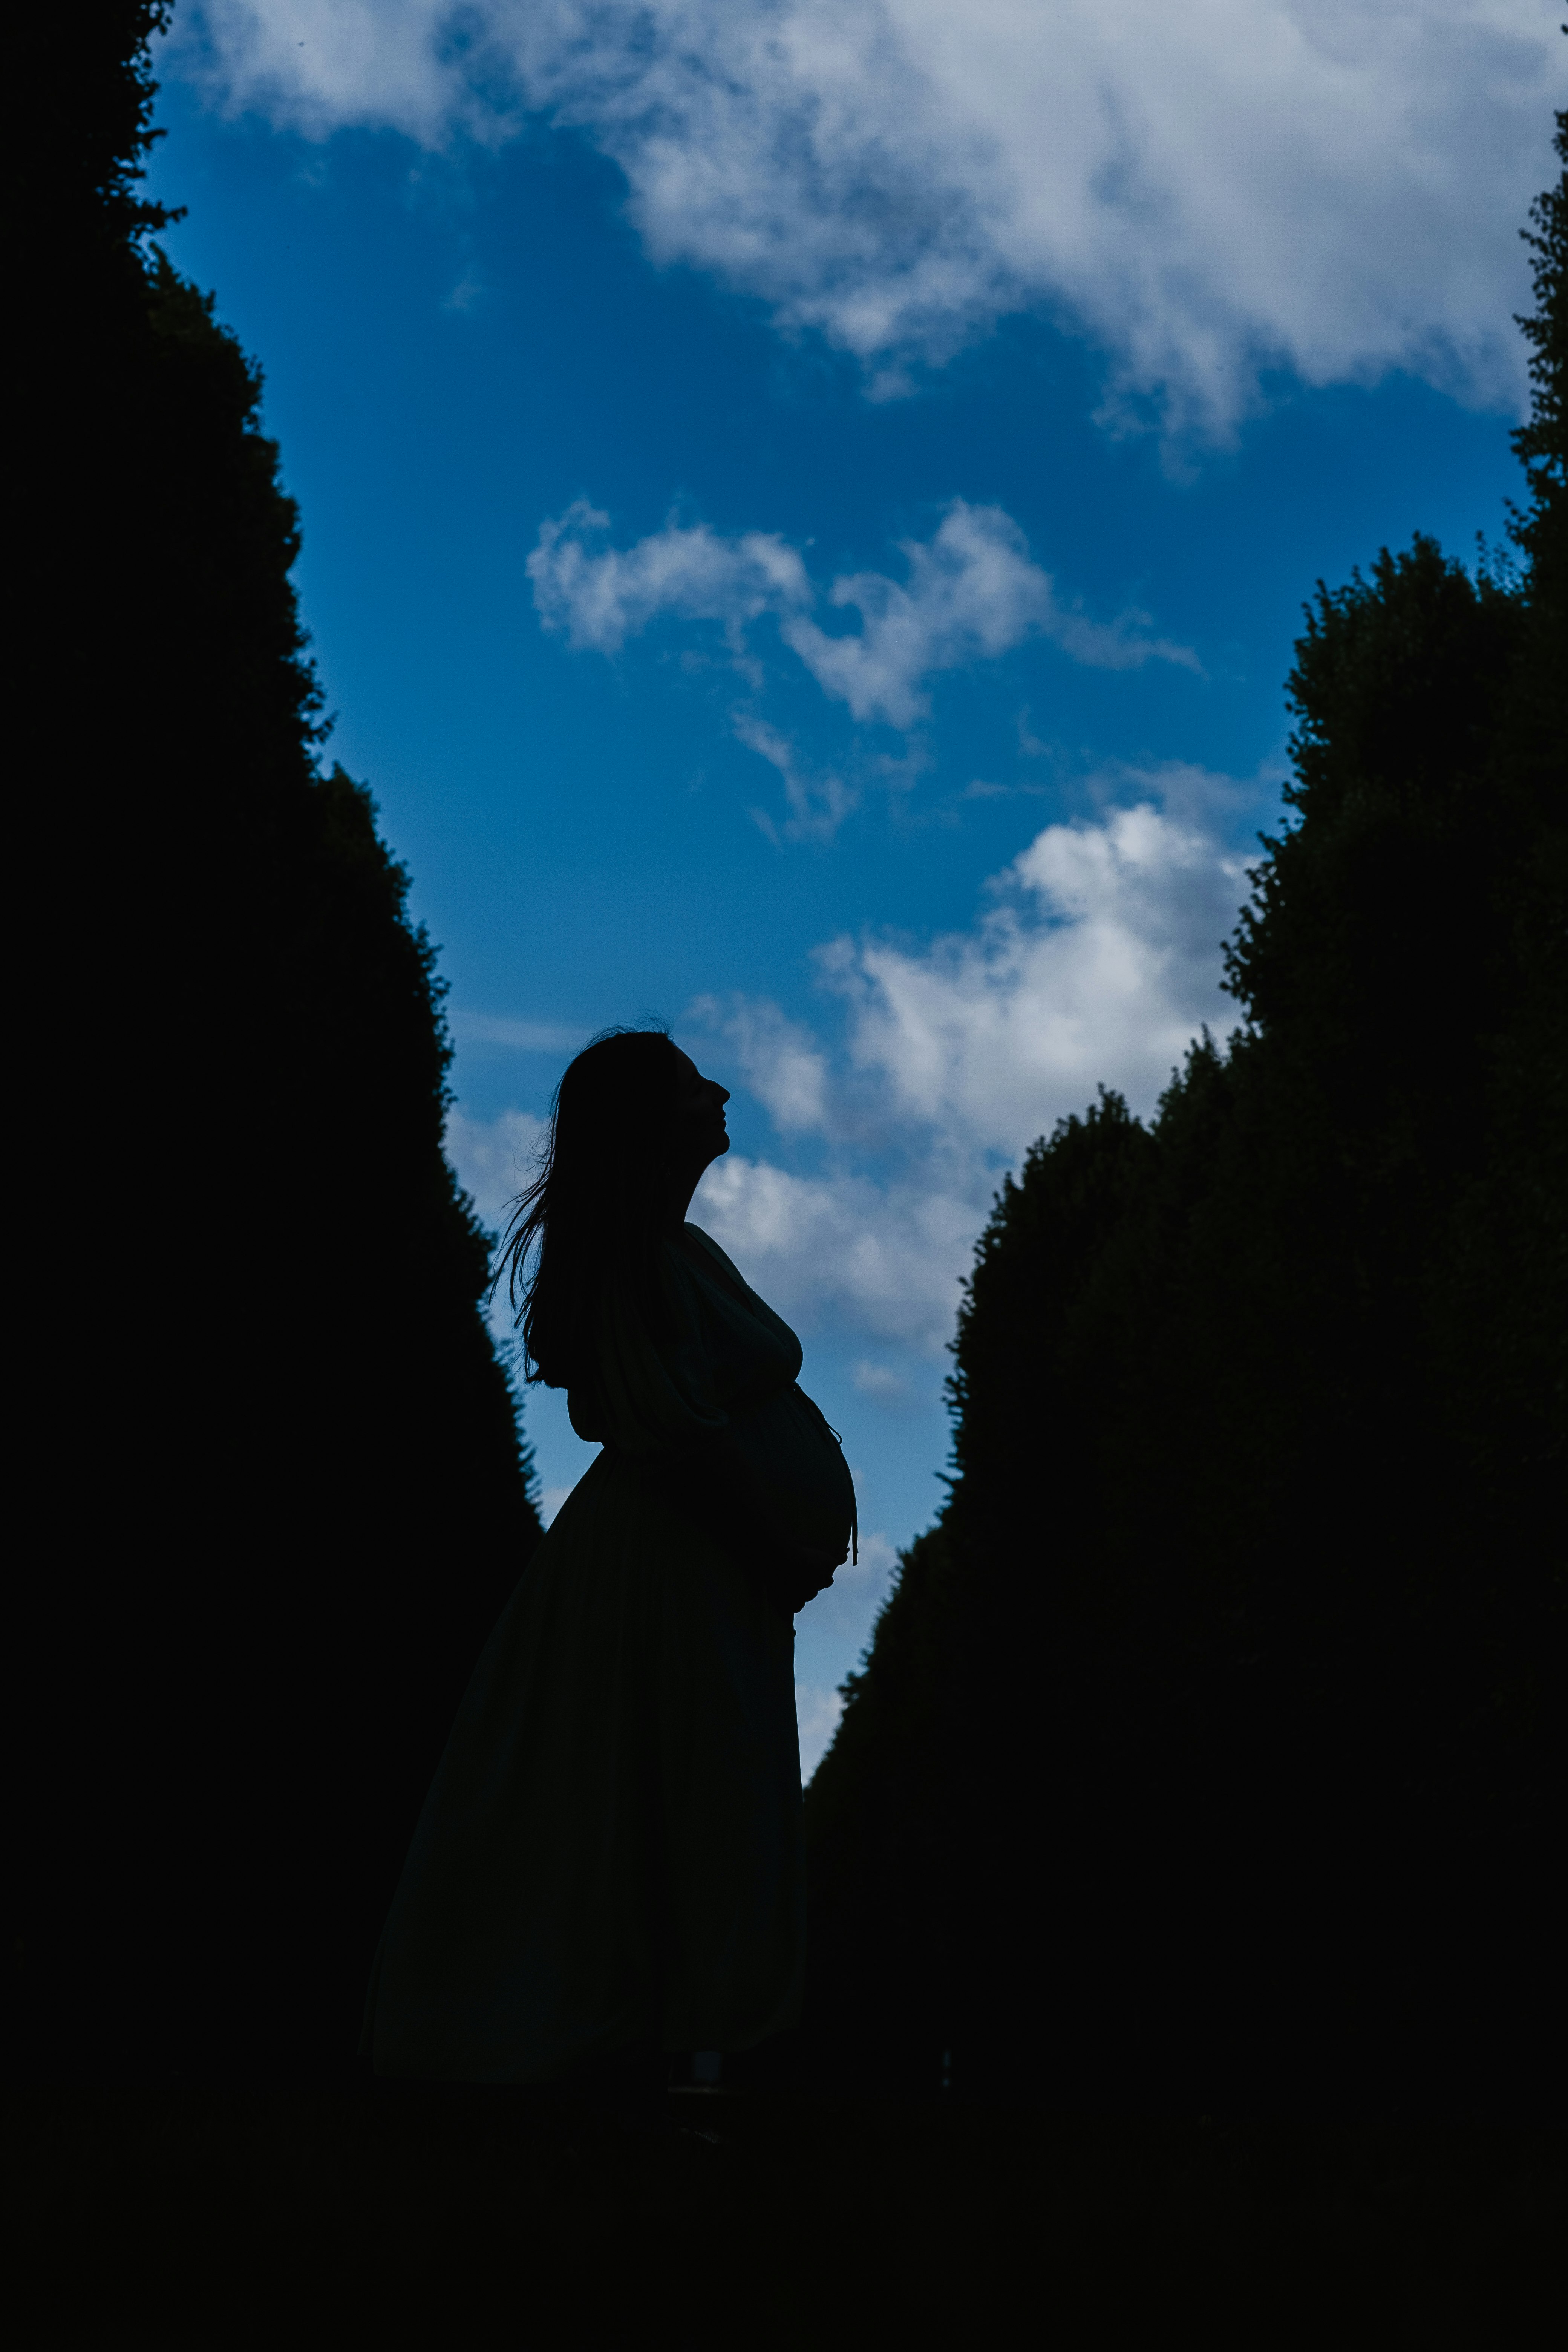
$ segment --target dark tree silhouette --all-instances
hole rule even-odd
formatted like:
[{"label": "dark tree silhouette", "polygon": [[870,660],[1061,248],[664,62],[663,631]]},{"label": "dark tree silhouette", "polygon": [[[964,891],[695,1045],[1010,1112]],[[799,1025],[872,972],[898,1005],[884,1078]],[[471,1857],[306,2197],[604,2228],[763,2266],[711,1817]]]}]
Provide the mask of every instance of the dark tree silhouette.
[{"label": "dark tree silhouette", "polygon": [[1225,1053],[1203,1040],[1145,1128],[1111,1095],[1033,1149],[981,1240],[954,1348],[954,1485],[938,1526],[911,1549],[808,1801],[816,1910],[811,2025],[819,2066],[908,2086],[953,2083],[1104,2102],[1523,2101],[1561,2082],[1550,1806],[1562,1706],[1562,1501],[1568,1286],[1563,940],[1568,768],[1563,614],[1563,188],[1537,205],[1532,418],[1517,437],[1531,498],[1513,531],[1524,564],[1461,568],[1426,538],[1312,601],[1291,677],[1293,781],[1226,958],[1245,1025]]},{"label": "dark tree silhouette", "polygon": [[16,2062],[35,2074],[306,2074],[351,2065],[372,1948],[413,1820],[468,1667],[538,1532],[512,1391],[479,1311],[489,1245],[441,1155],[448,1047],[432,945],[406,917],[407,877],[379,838],[370,795],[339,770],[320,773],[321,700],[290,582],[299,523],[259,423],[260,373],[149,238],[170,216],[137,194],[153,96],[146,47],[167,8],[130,0],[57,22],[33,11],[18,41],[36,207],[20,268],[30,393],[23,439],[13,728],[22,742],[11,851],[28,1014],[16,1022],[30,1148],[17,1247],[24,1377],[19,1456],[29,1533],[8,1653],[23,1837],[14,1870]]}]

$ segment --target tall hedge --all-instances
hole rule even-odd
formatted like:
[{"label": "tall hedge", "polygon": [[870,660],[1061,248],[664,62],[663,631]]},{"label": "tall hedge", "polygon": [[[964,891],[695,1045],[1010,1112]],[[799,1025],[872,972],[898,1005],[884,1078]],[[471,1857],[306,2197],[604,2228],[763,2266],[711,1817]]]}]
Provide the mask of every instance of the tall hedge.
[{"label": "tall hedge", "polygon": [[363,1984],[399,1860],[467,1671],[538,1533],[514,1398],[479,1312],[489,1243],[441,1154],[449,1052],[433,946],[406,913],[409,877],[383,843],[367,790],[321,761],[321,698],[290,579],[300,525],[260,422],[261,373],[154,242],[169,217],[139,193],[153,97],[147,43],[168,12],[157,0],[120,0],[55,21],[35,10],[15,47],[32,176],[16,278],[28,395],[19,457],[11,919],[19,937],[13,996],[22,1176],[15,1218],[20,1377],[12,1708],[22,1839],[12,1882],[18,2064],[47,2074],[310,2075],[352,2067]]},{"label": "tall hedge", "polygon": [[1426,537],[1311,601],[1290,679],[1293,778],[1226,958],[1242,1027],[1226,1050],[1200,1041],[1147,1125],[1112,1094],[1037,1144],[995,1202],[959,1318],[952,1383],[955,1485],[938,1525],[912,1547],[807,1801],[815,1888],[811,2039],[830,2077],[1124,2104],[1520,2104],[1562,2089],[1557,1790],[1562,1768],[1564,1430],[1568,1423],[1568,612],[1564,612],[1563,189],[1536,206],[1532,416],[1517,437],[1529,499],[1513,529],[1521,561],[1465,569]]}]

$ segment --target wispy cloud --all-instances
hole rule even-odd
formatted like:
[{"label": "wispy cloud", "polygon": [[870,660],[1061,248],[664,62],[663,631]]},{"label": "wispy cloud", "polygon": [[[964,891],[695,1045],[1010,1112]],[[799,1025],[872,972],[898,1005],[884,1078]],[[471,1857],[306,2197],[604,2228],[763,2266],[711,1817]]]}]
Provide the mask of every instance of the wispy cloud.
[{"label": "wispy cloud", "polygon": [[448,1013],[448,1024],[459,1043],[489,1045],[522,1052],[548,1052],[572,1051],[586,1041],[583,1032],[568,1024],[494,1016],[455,1006]]},{"label": "wispy cloud", "polygon": [[751,710],[741,708],[731,712],[731,728],[736,739],[772,766],[781,781],[789,814],[781,827],[767,811],[754,808],[751,813],[761,829],[775,844],[782,835],[794,839],[829,839],[858,801],[858,788],[832,768],[813,771],[798,745]]},{"label": "wispy cloud", "polygon": [[801,556],[777,535],[754,531],[726,539],[701,523],[686,528],[673,522],[624,551],[597,543],[608,535],[610,518],[579,499],[560,518],[544,521],[526,566],[542,625],[564,635],[574,648],[613,653],[660,615],[720,623],[736,646],[745,625],[766,612],[785,613],[810,603],[813,595]]},{"label": "wispy cloud", "polygon": [[1512,312],[1524,307],[1525,273],[1514,230],[1550,169],[1550,113],[1558,71],[1555,0],[1212,0],[1200,10],[1136,0],[1085,9],[1068,0],[973,0],[960,11],[908,0],[205,0],[174,37],[218,100],[321,137],[343,125],[391,126],[434,148],[463,134],[493,145],[517,134],[531,111],[582,131],[624,172],[632,217],[654,257],[693,264],[769,302],[786,331],[815,331],[862,359],[873,391],[895,394],[1008,311],[1041,303],[1073,320],[1110,355],[1110,414],[1123,423],[1148,396],[1175,432],[1223,437],[1258,398],[1266,370],[1285,367],[1310,383],[1366,380],[1403,368],[1472,401],[1514,400],[1523,381]]},{"label": "wispy cloud", "polygon": [[900,541],[908,574],[903,583],[869,571],[837,578],[826,594],[831,607],[858,611],[862,625],[853,633],[829,635],[806,614],[790,611],[781,618],[780,634],[826,692],[843,700],[858,720],[879,719],[906,730],[930,709],[923,682],[933,674],[998,656],[1032,636],[1046,636],[1076,662],[1093,667],[1132,668],[1158,659],[1196,670],[1200,666],[1193,649],[1146,635],[1149,616],[1134,610],[1106,624],[1091,620],[1077,604],[1062,604],[1050,575],[1031,560],[1024,532],[1002,509],[954,499],[930,542]]},{"label": "wispy cloud", "polygon": [[485,275],[476,263],[468,262],[439,305],[443,310],[461,316],[474,312],[485,304],[489,291]]},{"label": "wispy cloud", "polygon": [[[767,667],[748,631],[765,618],[826,697],[846,706],[852,719],[908,730],[930,712],[929,681],[938,674],[999,657],[1031,638],[1048,639],[1076,664],[1121,670],[1157,661],[1199,670],[1193,649],[1151,634],[1150,616],[1135,609],[1098,620],[1058,592],[1051,574],[1033,560],[1023,530],[1002,509],[953,499],[929,540],[900,541],[903,579],[868,570],[837,576],[820,590],[811,580],[803,554],[776,534],[752,531],[731,537],[675,521],[623,549],[609,543],[609,518],[582,500],[543,524],[527,565],[541,623],[575,647],[610,654],[660,619],[717,625],[730,658],[755,690],[763,685]],[[780,773],[790,811],[786,831],[830,834],[855,802],[855,788],[834,772],[812,776],[791,740],[750,708],[731,714],[734,733]],[[818,616],[854,612],[859,626],[831,631]]]}]

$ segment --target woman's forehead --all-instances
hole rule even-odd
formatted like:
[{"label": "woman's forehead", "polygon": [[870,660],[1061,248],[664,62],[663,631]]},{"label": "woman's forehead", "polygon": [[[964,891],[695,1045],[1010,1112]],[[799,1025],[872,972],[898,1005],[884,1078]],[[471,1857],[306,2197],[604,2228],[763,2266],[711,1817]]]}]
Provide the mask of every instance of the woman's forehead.
[{"label": "woman's forehead", "polygon": [[681,1075],[697,1078],[701,1076],[692,1059],[681,1049],[676,1048],[676,1055]]}]

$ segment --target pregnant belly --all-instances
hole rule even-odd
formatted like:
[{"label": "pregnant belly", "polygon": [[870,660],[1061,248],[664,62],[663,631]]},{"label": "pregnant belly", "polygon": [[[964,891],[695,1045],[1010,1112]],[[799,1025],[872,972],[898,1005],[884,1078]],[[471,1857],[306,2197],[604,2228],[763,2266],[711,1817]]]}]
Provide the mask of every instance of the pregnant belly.
[{"label": "pregnant belly", "polygon": [[729,1433],[732,1444],[776,1496],[782,1530],[795,1541],[838,1555],[847,1550],[855,1509],[853,1484],[841,1448],[809,1400],[797,1389],[792,1387],[731,1421]]}]

